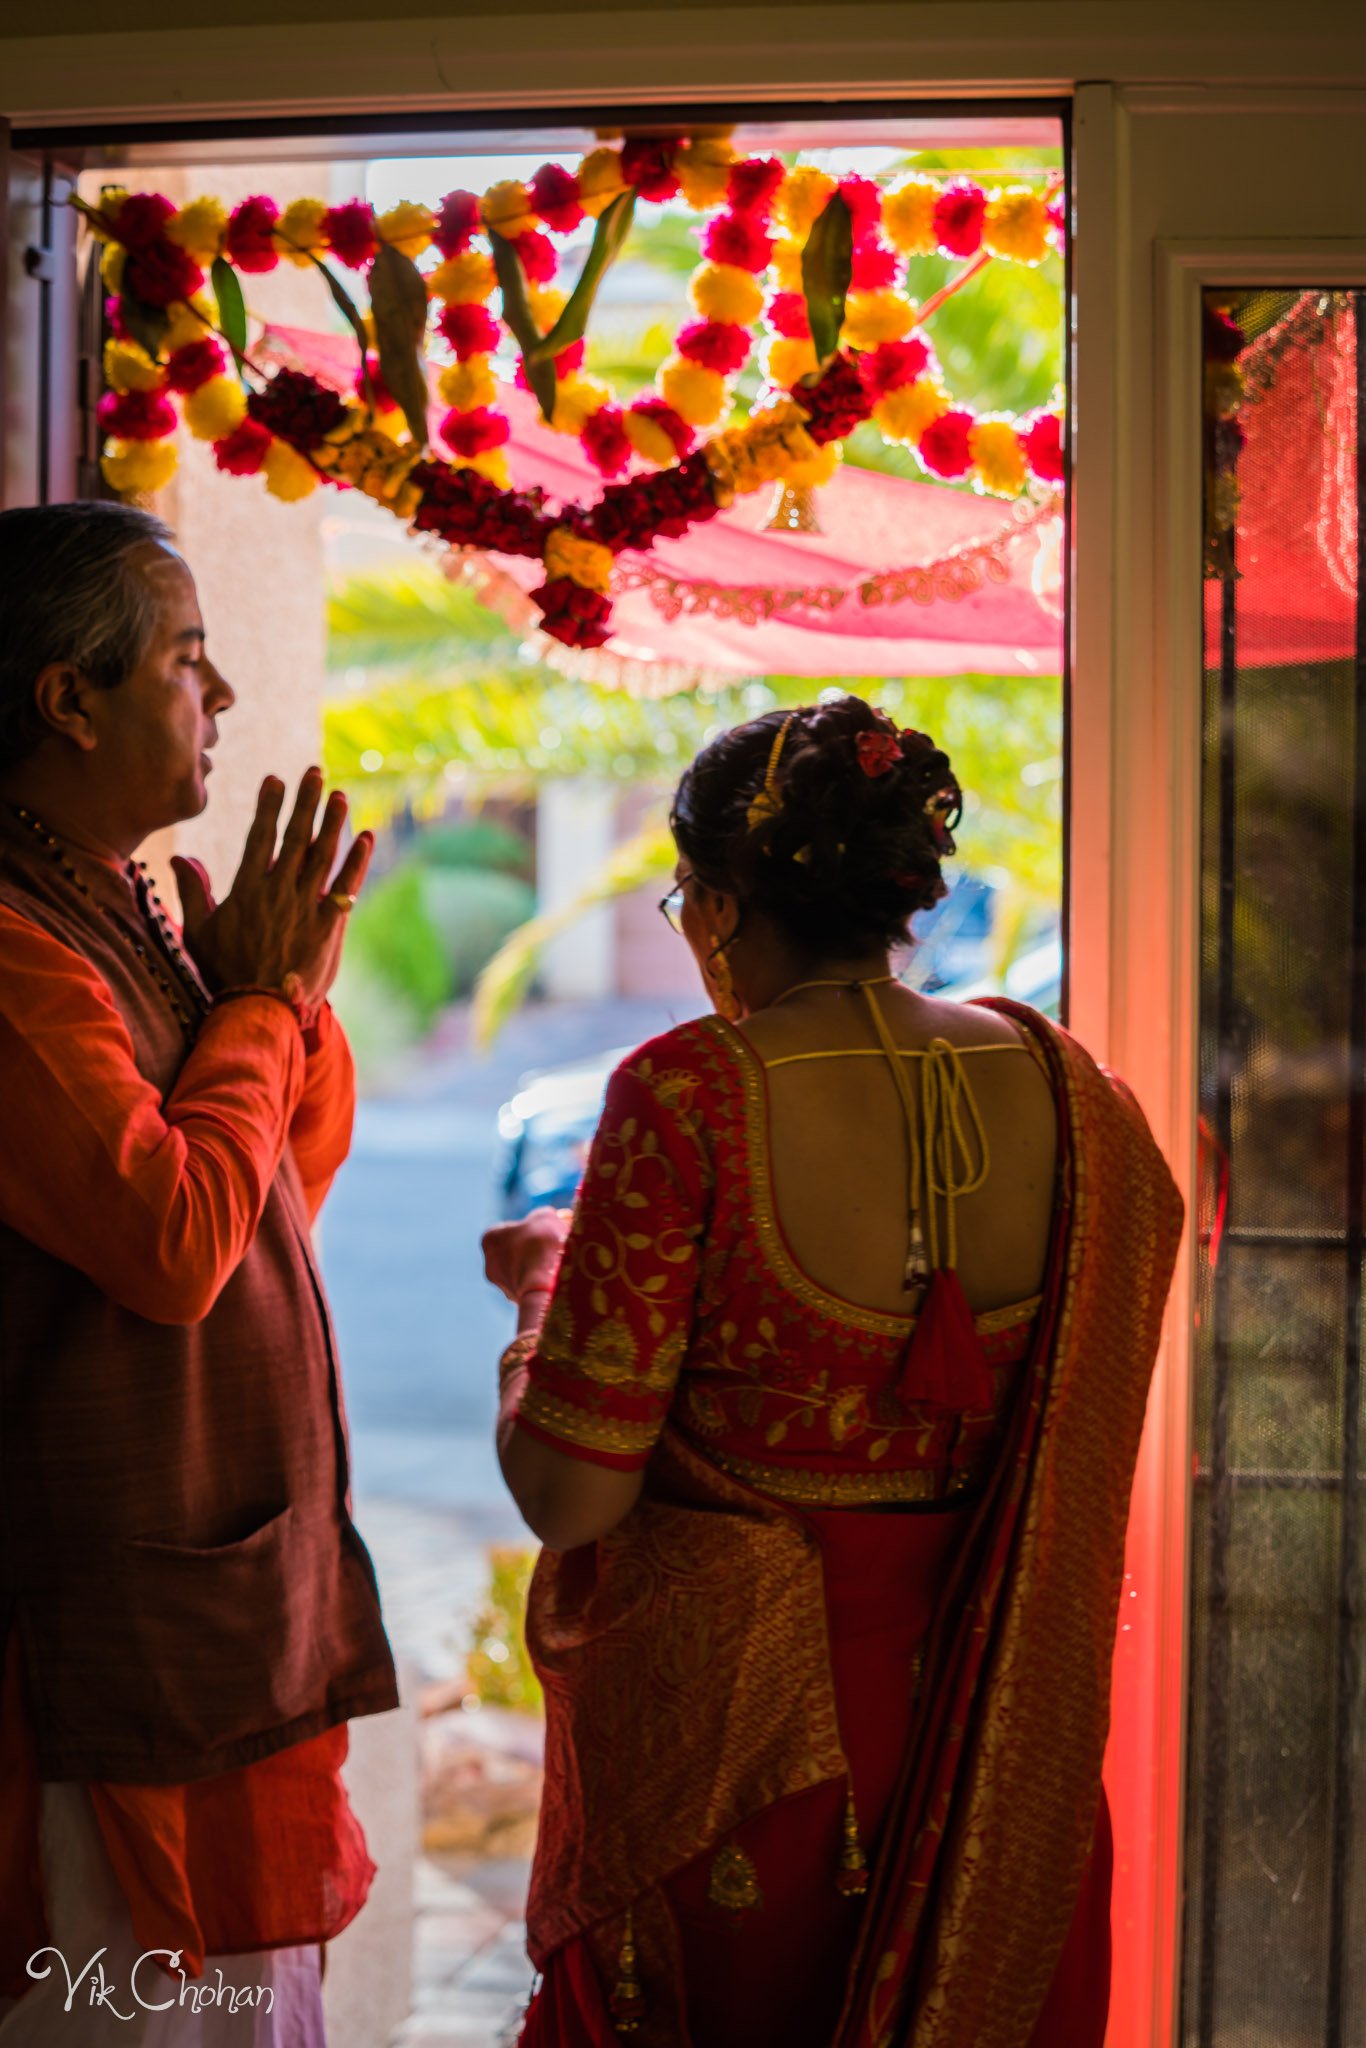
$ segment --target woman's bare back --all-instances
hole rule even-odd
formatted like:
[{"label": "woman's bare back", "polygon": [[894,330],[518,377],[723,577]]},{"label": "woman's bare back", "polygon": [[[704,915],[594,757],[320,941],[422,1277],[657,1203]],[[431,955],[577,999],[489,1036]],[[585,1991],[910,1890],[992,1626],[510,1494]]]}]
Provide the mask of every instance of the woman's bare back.
[{"label": "woman's bare back", "polygon": [[[910,1305],[903,1283],[909,1231],[908,1148],[901,1099],[878,1041],[863,995],[838,988],[798,993],[748,1018],[741,1029],[768,1070],[769,1168],[778,1215],[796,1262],[823,1289],[866,1307],[902,1315]],[[896,1046],[922,1053],[934,1039],[945,1039],[962,1054],[962,1069],[985,1131],[989,1164],[982,1187],[956,1201],[957,1269],[968,1301],[978,1314],[1022,1301],[1041,1289],[1053,1206],[1057,1140],[1055,1108],[1046,1082],[1013,1023],[985,1008],[926,998],[892,983],[873,990]],[[947,1262],[947,1205],[935,1202],[941,1262]],[[904,1062],[919,1117],[922,1059]],[[858,1051],[858,1057],[810,1058],[838,1048]],[[978,1157],[967,1119],[969,1153]]]}]

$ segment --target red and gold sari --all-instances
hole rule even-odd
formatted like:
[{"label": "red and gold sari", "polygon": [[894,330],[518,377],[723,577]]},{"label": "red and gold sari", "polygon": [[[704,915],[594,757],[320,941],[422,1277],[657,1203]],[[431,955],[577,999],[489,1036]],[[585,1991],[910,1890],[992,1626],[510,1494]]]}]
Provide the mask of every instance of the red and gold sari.
[{"label": "red and gold sari", "polygon": [[842,1301],[804,1274],[783,1237],[769,1181],[765,1073],[745,1036],[715,1017],[680,1027],[637,1051],[614,1076],[517,1422],[573,1456],[648,1471],[638,1507],[600,1544],[540,1558],[527,1633],[547,1701],[547,1784],[528,1912],[529,1948],[545,1979],[525,2023],[524,2048],[606,2048],[624,2031],[646,2048],[1101,2048],[1109,1989],[1109,1822],[1099,1787],[1128,1496],[1181,1215],[1179,1198],[1132,1097],[1063,1033],[1024,1007],[1000,1001],[1052,1086],[1060,1122],[1055,1219],[1043,1294],[992,1315],[943,1319],[942,1344],[969,1348],[989,1400],[961,1413],[899,1395],[914,1322]]}]

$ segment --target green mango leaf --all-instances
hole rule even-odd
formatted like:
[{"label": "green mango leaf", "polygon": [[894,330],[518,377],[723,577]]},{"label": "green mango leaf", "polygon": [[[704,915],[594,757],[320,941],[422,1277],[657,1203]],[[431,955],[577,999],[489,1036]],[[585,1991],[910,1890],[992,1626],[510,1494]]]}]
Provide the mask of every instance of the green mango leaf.
[{"label": "green mango leaf", "polygon": [[852,232],[850,211],[843,195],[836,190],[813,225],[802,252],[802,283],[813,344],[818,359],[823,365],[837,350],[852,273]]},{"label": "green mango leaf", "polygon": [[219,328],[231,351],[240,377],[243,373],[247,342],[247,317],[240,283],[233,267],[222,256],[214,258],[210,274],[217,307]]},{"label": "green mango leaf", "polygon": [[169,323],[169,315],[166,309],[148,304],[125,289],[119,295],[120,310],[124,326],[131,337],[141,345],[152,358],[158,357]]},{"label": "green mango leaf", "polygon": [[631,230],[637,194],[634,187],[629,187],[614,199],[598,218],[591,247],[578,280],[561,314],[548,334],[539,340],[535,353],[537,357],[552,361],[554,357],[583,338],[594,301],[603,276],[619,254]]},{"label": "green mango leaf", "polygon": [[366,403],[374,410],[374,396],[368,367],[369,353],[369,340],[362,317],[354,302],[337,276],[313,251],[306,251],[310,262],[317,268],[327,286],[334,303],[350,327],[356,339],[360,353],[360,364]]},{"label": "green mango leaf", "polygon": [[419,447],[427,446],[429,393],[424,356],[427,310],[426,285],[412,260],[390,245],[380,244],[370,275],[371,308],[381,375],[391,395],[404,414],[412,438]]},{"label": "green mango leaf", "polygon": [[543,339],[531,312],[526,277],[518,252],[509,240],[490,228],[489,233],[496,274],[501,291],[503,316],[519,345],[528,383],[538,401],[543,417],[549,422],[555,409],[557,384],[553,360],[537,355]]}]

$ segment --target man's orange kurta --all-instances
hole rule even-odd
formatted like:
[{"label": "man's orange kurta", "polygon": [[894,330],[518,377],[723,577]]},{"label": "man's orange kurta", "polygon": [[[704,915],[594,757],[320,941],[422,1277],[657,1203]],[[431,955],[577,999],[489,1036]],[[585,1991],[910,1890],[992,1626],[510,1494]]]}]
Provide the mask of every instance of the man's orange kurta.
[{"label": "man's orange kurta", "polygon": [[[349,1142],[354,1104],[354,1072],[343,1034],[328,1010],[306,1035],[283,1004],[266,997],[239,998],[211,1014],[167,1096],[147,1077],[108,983],[91,961],[13,904],[0,900],[0,1070],[7,1076],[4,1145],[0,1149],[0,1225],[158,1325],[203,1319],[252,1246],[269,1192],[282,1164],[291,1163],[308,1220],[316,1215]],[[144,1949],[180,1949],[192,1974],[206,1955],[329,1940],[363,1905],[374,1870],[338,1774],[348,1746],[344,1719],[318,1732],[188,1783],[87,1782],[102,1835]],[[40,1762],[19,1627],[0,1638],[0,1995],[23,1995],[26,1958],[45,1941],[37,1833]],[[91,876],[96,898],[128,888],[124,875],[115,868]],[[374,1704],[387,1704],[393,1674],[379,1670]],[[253,1474],[241,1473],[244,1496],[252,1494]]]}]

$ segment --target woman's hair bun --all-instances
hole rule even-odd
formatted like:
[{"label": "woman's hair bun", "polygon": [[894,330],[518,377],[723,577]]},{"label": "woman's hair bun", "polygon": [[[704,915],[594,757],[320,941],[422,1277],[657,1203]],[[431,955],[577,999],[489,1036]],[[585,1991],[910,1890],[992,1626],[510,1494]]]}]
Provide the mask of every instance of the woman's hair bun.
[{"label": "woman's hair bun", "polygon": [[721,735],[700,753],[681,778],[670,819],[680,854],[705,883],[732,891],[774,921],[793,944],[813,954],[906,942],[909,919],[947,893],[940,862],[955,850],[952,830],[961,811],[961,794],[946,754],[924,733],[902,729],[860,697],[851,695],[791,712],[772,712]]}]

